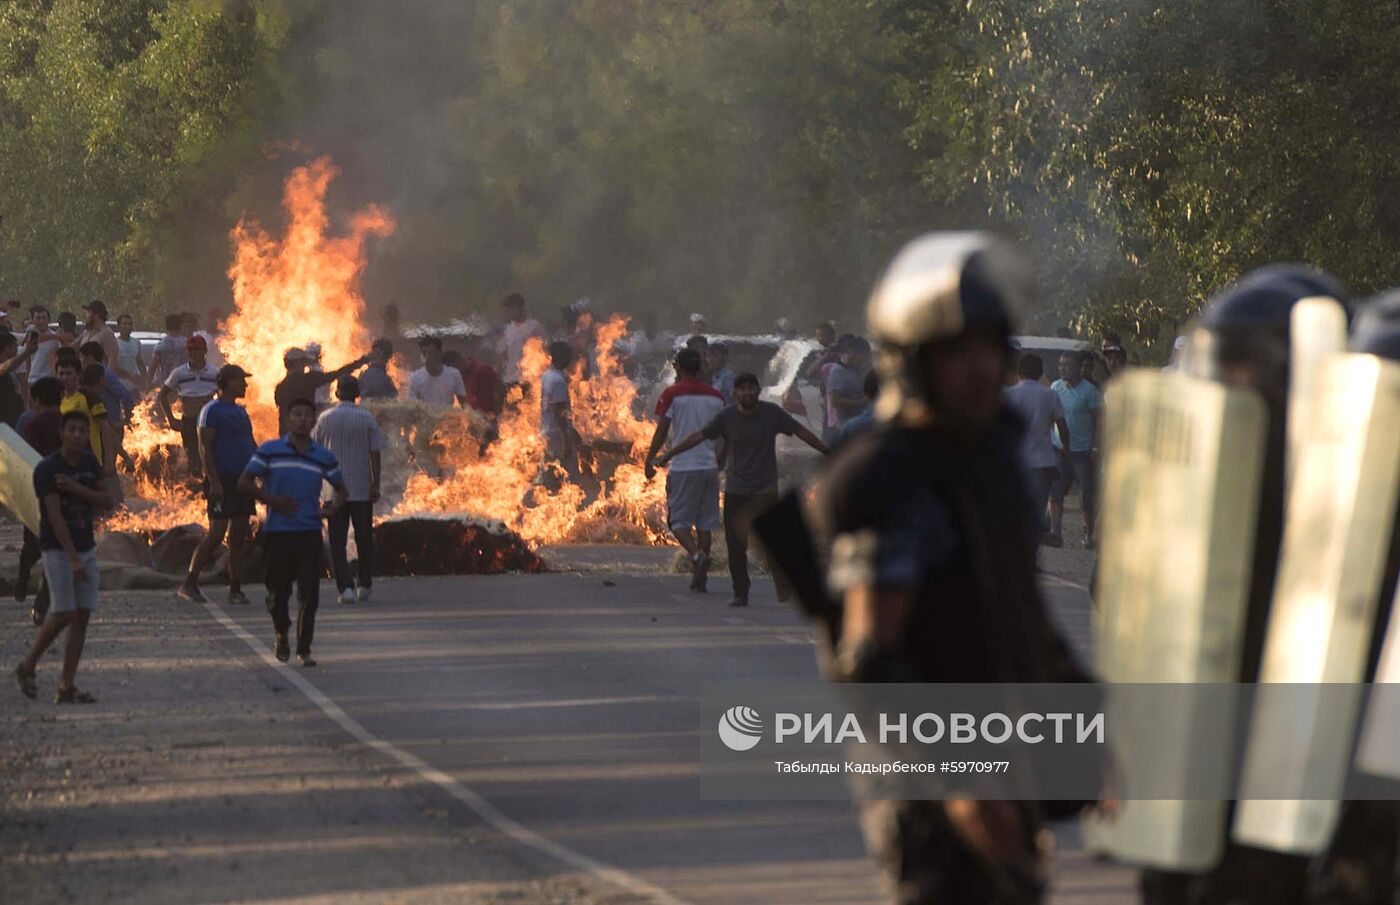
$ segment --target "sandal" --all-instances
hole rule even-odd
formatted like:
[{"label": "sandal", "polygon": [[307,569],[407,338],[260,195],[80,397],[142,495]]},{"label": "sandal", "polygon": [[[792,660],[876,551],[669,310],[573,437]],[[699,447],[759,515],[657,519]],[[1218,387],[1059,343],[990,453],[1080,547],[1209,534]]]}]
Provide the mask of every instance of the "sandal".
[{"label": "sandal", "polygon": [[60,689],[57,693],[55,701],[56,704],[91,704],[96,703],[96,699],[93,695],[79,690],[75,687],[71,687],[67,689]]},{"label": "sandal", "polygon": [[31,699],[37,698],[37,683],[35,671],[25,671],[21,663],[15,668],[14,673],[17,683],[22,694]]}]

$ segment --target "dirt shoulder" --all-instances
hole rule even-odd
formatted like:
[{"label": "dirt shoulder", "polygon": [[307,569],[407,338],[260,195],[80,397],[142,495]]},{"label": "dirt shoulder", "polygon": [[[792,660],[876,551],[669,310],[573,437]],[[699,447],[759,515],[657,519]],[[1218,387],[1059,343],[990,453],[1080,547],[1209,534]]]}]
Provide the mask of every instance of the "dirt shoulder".
[{"label": "dirt shoulder", "polygon": [[6,629],[0,648],[5,675],[0,704],[0,888],[11,903],[206,903],[244,901],[349,902],[590,903],[634,901],[514,845],[390,762],[355,745],[274,670],[257,661],[203,610],[159,594],[105,593],[91,628],[78,686],[96,693],[98,705],[60,708],[52,703],[60,655],[50,654],[41,665],[39,701],[22,699],[9,674],[33,635],[21,605],[0,603]]}]

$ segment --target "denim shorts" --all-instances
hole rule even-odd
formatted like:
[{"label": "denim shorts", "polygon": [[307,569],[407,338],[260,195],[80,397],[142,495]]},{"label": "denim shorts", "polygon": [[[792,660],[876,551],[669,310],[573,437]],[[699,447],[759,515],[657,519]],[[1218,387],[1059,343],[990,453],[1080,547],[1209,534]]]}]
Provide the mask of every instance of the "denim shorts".
[{"label": "denim shorts", "polygon": [[50,594],[50,615],[75,612],[79,608],[91,611],[96,610],[100,580],[100,572],[95,548],[79,553],[84,568],[77,574],[71,566],[67,553],[62,550],[43,550],[42,563]]}]

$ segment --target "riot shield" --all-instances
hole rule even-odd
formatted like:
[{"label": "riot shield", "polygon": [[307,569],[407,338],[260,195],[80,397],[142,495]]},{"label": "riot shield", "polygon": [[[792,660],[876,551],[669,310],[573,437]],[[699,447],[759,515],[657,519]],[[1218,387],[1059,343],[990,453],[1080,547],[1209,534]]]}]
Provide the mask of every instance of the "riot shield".
[{"label": "riot shield", "polygon": [[40,510],[33,483],[33,471],[42,458],[20,435],[7,425],[0,424],[0,502],[14,513],[32,533],[38,534],[40,529]]},{"label": "riot shield", "polygon": [[[1270,611],[1257,697],[1250,727],[1242,777],[1242,800],[1235,813],[1233,836],[1243,844],[1296,854],[1314,854],[1324,849],[1332,835],[1349,769],[1378,600],[1389,545],[1400,475],[1400,365],[1369,355],[1336,355],[1322,366],[1290,487],[1278,578]],[[1269,799],[1249,800],[1250,789],[1268,790]],[[1296,791],[1301,800],[1278,799],[1279,790]]]},{"label": "riot shield", "polygon": [[1307,439],[1314,401],[1323,365],[1332,357],[1345,351],[1347,342],[1347,321],[1345,309],[1335,300],[1325,297],[1300,299],[1290,312],[1290,371],[1288,397],[1286,474],[1290,485],[1303,443]]},{"label": "riot shield", "polygon": [[[1112,683],[1229,683],[1237,680],[1240,667],[1267,437],[1265,404],[1254,392],[1180,374],[1132,370],[1109,384],[1105,406],[1105,444],[1098,585],[1097,661],[1101,678]],[[1224,847],[1224,801],[1133,800],[1134,776],[1179,777],[1184,790],[1189,777],[1235,758],[1234,733],[1199,724],[1208,711],[1217,719],[1220,708],[1205,708],[1202,701],[1185,701],[1172,720],[1163,720],[1160,714],[1128,711],[1114,715],[1109,724],[1125,802],[1116,820],[1088,825],[1090,844],[1125,861],[1166,869],[1203,871],[1217,861]]]},{"label": "riot shield", "polygon": [[1359,744],[1356,765],[1361,772],[1400,782],[1400,607],[1393,606],[1381,653],[1371,697],[1367,704]]}]

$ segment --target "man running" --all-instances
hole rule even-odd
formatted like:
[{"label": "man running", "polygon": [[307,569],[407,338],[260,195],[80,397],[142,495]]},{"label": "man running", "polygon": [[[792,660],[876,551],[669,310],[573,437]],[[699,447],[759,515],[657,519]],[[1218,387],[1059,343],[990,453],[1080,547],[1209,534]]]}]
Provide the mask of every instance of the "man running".
[{"label": "man running", "polygon": [[[322,564],[321,519],[342,510],[348,493],[336,456],[312,440],[311,433],[316,421],[316,407],[310,397],[293,400],[287,406],[288,435],[259,446],[238,482],[239,491],[267,506],[268,514],[262,531],[266,538],[267,565],[272,599],[269,606],[275,630],[275,656],[284,663],[290,656],[287,634],[291,626],[288,605],[294,583],[299,600],[296,655],[303,668],[317,665],[311,654]],[[335,489],[334,500],[323,509],[320,499],[323,480]]]},{"label": "man running", "polygon": [[13,671],[22,693],[33,700],[37,695],[37,666],[40,659],[61,632],[68,631],[56,700],[60,704],[95,703],[95,696],[76,689],[75,678],[84,645],[88,621],[97,604],[100,575],[95,549],[93,510],[109,508],[112,498],[101,489],[102,468],[90,450],[88,416],[76,411],[63,414],[61,450],[45,458],[34,470],[33,485],[40,502],[40,542],[44,572],[51,596],[51,609],[27,655]]},{"label": "man running", "polygon": [[[759,401],[760,384],[756,374],[742,373],[735,380],[736,405],[726,408],[701,430],[693,433],[656,461],[663,465],[708,440],[724,439],[727,474],[723,511],[723,521],[734,595],[729,605],[735,607],[747,606],[751,583],[747,566],[748,537],[753,518],[778,499],[778,476],[776,440],[779,435],[795,436],[824,455],[828,450],[820,439],[776,404]],[[787,599],[786,585],[778,584],[779,599]]]},{"label": "man running", "polygon": [[246,409],[237,402],[246,395],[248,373],[236,365],[224,365],[216,374],[217,396],[199,412],[197,427],[203,461],[210,464],[204,484],[210,528],[193,553],[186,578],[177,591],[179,596],[192,602],[206,602],[207,598],[198,587],[198,579],[212,554],[227,536],[229,589],[227,600],[230,605],[245,605],[250,602],[241,589],[243,561],[255,508],[252,498],[240,491],[239,480],[256,449],[252,426]]},{"label": "man running", "polygon": [[[367,603],[371,593],[373,568],[373,506],[380,498],[381,452],[385,445],[385,439],[374,414],[356,404],[360,394],[360,382],[353,376],[341,377],[336,387],[338,404],[320,414],[311,437],[332,453],[339,462],[347,490],[347,504],[329,517],[327,525],[332,564],[340,604]],[[347,554],[348,533],[353,524],[358,560],[358,581],[351,580]]]},{"label": "man running", "polygon": [[[201,481],[204,476],[204,465],[200,448],[198,430],[198,414],[216,393],[218,372],[207,360],[207,341],[200,335],[191,335],[186,340],[187,362],[173,369],[167,377],[157,398],[158,405],[170,425],[180,432],[186,454],[191,478]],[[182,417],[177,420],[171,407],[170,400],[172,395],[179,395]]]},{"label": "man running", "polygon": [[[706,591],[708,571],[711,563],[712,532],[720,529],[719,480],[716,447],[711,440],[674,457],[666,480],[668,526],[690,558],[692,578],[690,589],[700,592]],[[657,424],[645,466],[645,474],[649,481],[654,475],[656,457],[671,435],[685,438],[706,427],[725,406],[721,392],[699,380],[701,366],[699,353],[685,347],[677,353],[674,364],[679,379],[662,393],[656,408]]]}]

